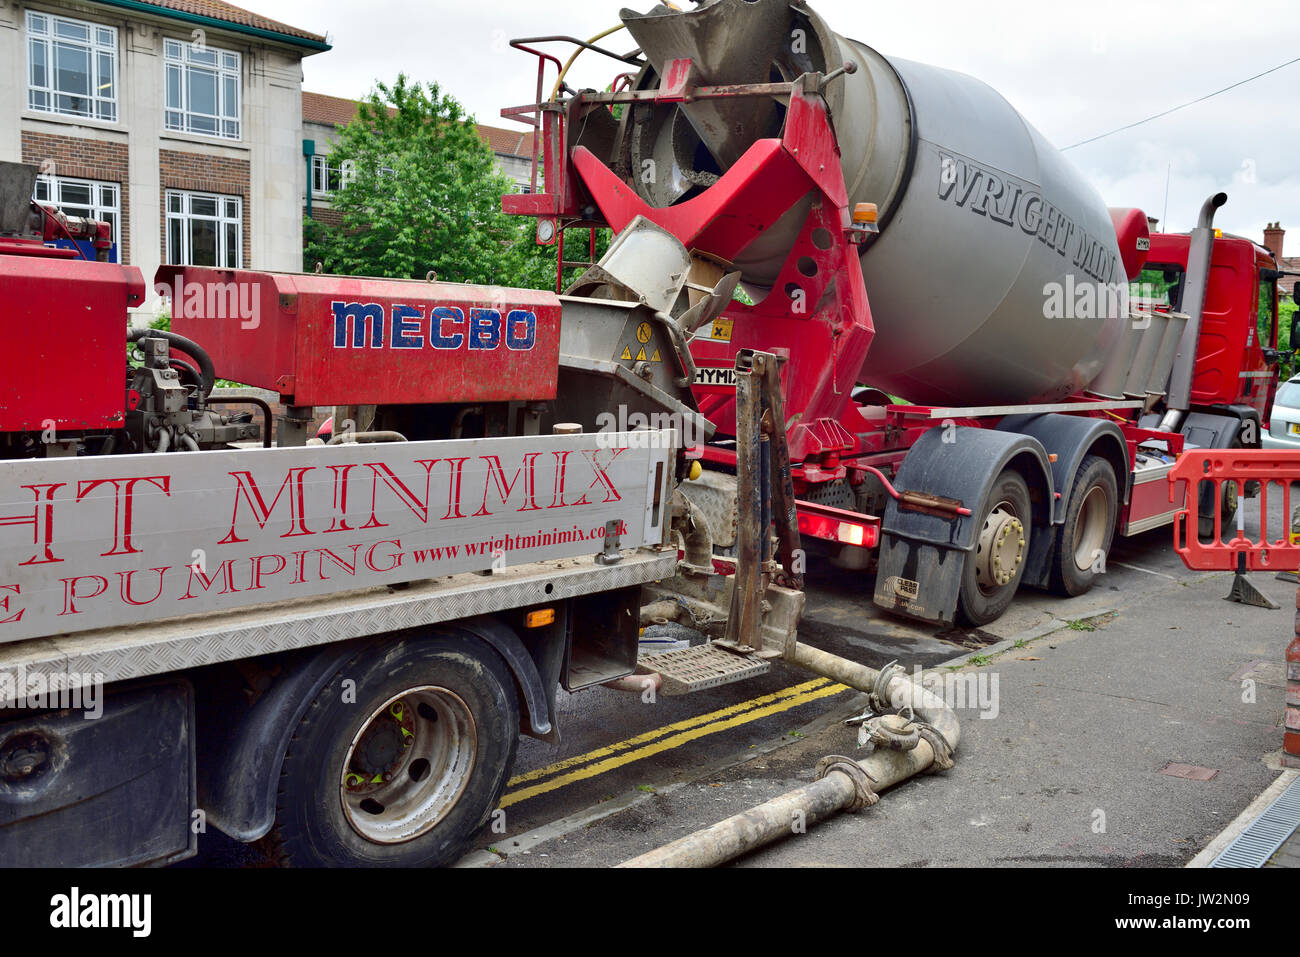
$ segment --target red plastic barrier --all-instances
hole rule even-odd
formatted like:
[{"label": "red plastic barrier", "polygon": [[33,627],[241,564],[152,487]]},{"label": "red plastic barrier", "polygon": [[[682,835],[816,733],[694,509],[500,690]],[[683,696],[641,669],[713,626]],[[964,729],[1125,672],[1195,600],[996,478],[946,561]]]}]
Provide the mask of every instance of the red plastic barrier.
[{"label": "red plastic barrier", "polygon": [[[1300,482],[1300,451],[1224,449],[1220,450],[1189,450],[1183,454],[1169,474],[1171,502],[1181,495],[1183,504],[1174,521],[1174,547],[1188,567],[1197,570],[1237,571],[1239,555],[1245,555],[1247,569],[1257,571],[1284,571],[1300,569],[1300,544],[1293,543],[1289,528],[1292,513],[1291,482]],[[1213,541],[1201,542],[1197,535],[1198,495],[1202,482],[1213,482],[1216,502],[1220,501],[1224,483],[1234,483],[1239,495],[1250,480],[1261,483],[1257,503],[1260,529],[1257,539],[1246,538],[1239,525],[1229,541],[1222,541],[1221,515],[1216,513]],[[1270,482],[1280,483],[1282,496],[1281,527],[1270,529],[1268,509],[1270,498]]]}]

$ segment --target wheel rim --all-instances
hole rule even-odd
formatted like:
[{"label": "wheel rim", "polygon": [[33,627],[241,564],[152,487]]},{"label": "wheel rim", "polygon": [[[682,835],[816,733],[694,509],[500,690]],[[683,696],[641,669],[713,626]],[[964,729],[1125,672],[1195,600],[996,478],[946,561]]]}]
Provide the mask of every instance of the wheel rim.
[{"label": "wheel rim", "polygon": [[1236,484],[1231,482],[1224,482],[1222,488],[1222,524],[1225,529],[1235,518],[1238,505],[1238,490]]},{"label": "wheel rim", "polygon": [[477,728],[470,709],[460,697],[443,687],[423,686],[407,690],[385,702],[368,717],[350,744],[339,781],[341,805],[352,828],[367,840],[381,844],[403,843],[418,837],[437,825],[450,811],[468,785],[474,767],[477,744]]},{"label": "wheel rim", "polygon": [[1105,490],[1100,486],[1093,486],[1088,492],[1083,501],[1076,519],[1074,530],[1074,560],[1077,568],[1081,571],[1087,571],[1092,568],[1102,549],[1106,534],[1109,515],[1107,496]]},{"label": "wheel rim", "polygon": [[1023,561],[1025,542],[1023,525],[1010,502],[1002,501],[986,517],[977,546],[976,565],[976,579],[982,593],[990,595],[1012,583],[1017,576],[1019,568]]}]

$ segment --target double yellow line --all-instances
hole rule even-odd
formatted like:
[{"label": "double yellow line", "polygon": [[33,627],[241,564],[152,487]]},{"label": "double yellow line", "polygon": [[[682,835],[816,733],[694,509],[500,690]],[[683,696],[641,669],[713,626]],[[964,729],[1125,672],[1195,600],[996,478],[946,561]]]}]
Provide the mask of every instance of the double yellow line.
[{"label": "double yellow line", "polygon": [[515,777],[508,782],[509,789],[498,805],[502,809],[540,795],[682,746],[698,739],[849,690],[846,685],[830,683],[825,677],[814,680],[668,725]]}]

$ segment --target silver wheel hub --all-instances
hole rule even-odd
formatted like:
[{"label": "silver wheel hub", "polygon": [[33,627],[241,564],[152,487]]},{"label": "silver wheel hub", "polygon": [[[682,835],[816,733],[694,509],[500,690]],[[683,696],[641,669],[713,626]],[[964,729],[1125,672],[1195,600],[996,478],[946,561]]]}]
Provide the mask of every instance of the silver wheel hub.
[{"label": "silver wheel hub", "polygon": [[976,574],[978,585],[986,592],[991,592],[1009,585],[1017,577],[1019,566],[1023,563],[1025,545],[1024,526],[1004,502],[993,510],[986,519],[980,534],[976,556]]},{"label": "silver wheel hub", "polygon": [[460,696],[442,687],[424,686],[410,689],[386,701],[370,715],[353,738],[344,761],[339,782],[341,805],[351,827],[364,838],[380,845],[407,842],[429,831],[451,811],[467,786],[474,768],[478,732],[471,712]]}]

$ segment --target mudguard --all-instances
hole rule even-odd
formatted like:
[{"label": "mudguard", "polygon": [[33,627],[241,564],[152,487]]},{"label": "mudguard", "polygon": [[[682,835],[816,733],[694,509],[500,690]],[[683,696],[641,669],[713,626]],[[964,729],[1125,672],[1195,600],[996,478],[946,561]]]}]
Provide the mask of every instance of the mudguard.
[{"label": "mudguard", "polygon": [[[232,838],[247,843],[264,837],[274,825],[276,792],[283,760],[292,735],[310,704],[347,663],[380,638],[367,637],[330,645],[283,659],[273,682],[250,705],[245,695],[246,685],[214,681],[200,688],[198,787],[199,801],[210,823]],[[521,712],[527,724],[526,733],[550,741],[554,736],[554,694],[547,694],[534,661],[512,629],[495,619],[482,617],[410,632],[382,636],[382,640],[415,639],[425,635],[441,634],[490,645],[508,665],[521,691]]]},{"label": "mudguard", "polygon": [[[1180,430],[1190,447],[1223,449],[1230,448],[1248,421],[1254,424],[1254,445],[1258,445],[1260,433],[1258,411],[1248,406],[1225,406],[1216,408],[1215,412],[1189,412]],[[1212,518],[1216,509],[1214,485],[1208,482],[1201,485],[1198,501],[1198,515]]]},{"label": "mudguard", "polygon": [[1037,529],[1050,528],[1055,486],[1047,453],[1038,439],[1028,435],[965,427],[940,427],[926,432],[907,454],[893,483],[900,492],[915,491],[958,500],[975,514],[950,518],[902,509],[897,501],[890,501],[883,516],[879,563],[874,603],[898,614],[929,621],[950,623],[954,620],[965,559],[978,541],[982,506],[999,474],[1011,464],[1018,468],[1029,486],[1034,508],[1033,522]]},{"label": "mudguard", "polygon": [[[1254,447],[1259,445],[1260,420],[1258,411],[1251,406],[1222,406],[1210,411],[1193,411],[1188,413],[1180,430],[1190,446],[1202,448],[1229,448],[1248,422],[1253,423],[1255,427]],[[1243,445],[1253,447],[1243,440]]]},{"label": "mudguard", "polygon": [[[1027,435],[1037,438],[1049,454],[1058,456],[1051,464],[1054,486],[1060,497],[1053,496],[1052,525],[1063,523],[1069,504],[1068,497],[1086,455],[1095,454],[1107,459],[1115,472],[1121,505],[1128,502],[1131,491],[1131,472],[1127,445],[1123,433],[1115,423],[1105,419],[1059,414],[1011,415],[1000,422],[997,430]],[[1057,535],[1034,535],[1026,561],[1022,583],[1040,588],[1048,585],[1057,542]]]},{"label": "mudguard", "polygon": [[1131,472],[1127,444],[1122,431],[1113,421],[1091,417],[1055,414],[1010,416],[1003,419],[997,428],[1002,431],[1028,435],[1037,438],[1049,455],[1057,455],[1057,461],[1050,463],[1055,490],[1061,493],[1061,498],[1054,498],[1051,523],[1059,524],[1063,521],[1068,505],[1067,497],[1084,458],[1094,453],[1108,460],[1115,471],[1122,503],[1127,505],[1131,491]]}]

